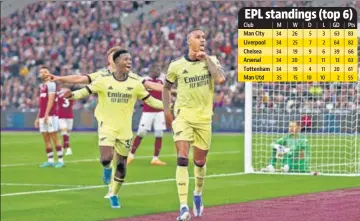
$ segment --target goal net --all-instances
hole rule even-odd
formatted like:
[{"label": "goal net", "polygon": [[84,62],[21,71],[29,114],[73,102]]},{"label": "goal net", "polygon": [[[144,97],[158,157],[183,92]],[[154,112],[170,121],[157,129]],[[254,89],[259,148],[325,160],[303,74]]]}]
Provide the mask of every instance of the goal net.
[{"label": "goal net", "polygon": [[[313,83],[246,83],[245,122],[245,172],[268,173],[312,174],[316,172],[324,175],[360,175],[360,95],[360,83]],[[299,124],[300,135],[290,135],[290,130],[294,133],[294,121]]]}]

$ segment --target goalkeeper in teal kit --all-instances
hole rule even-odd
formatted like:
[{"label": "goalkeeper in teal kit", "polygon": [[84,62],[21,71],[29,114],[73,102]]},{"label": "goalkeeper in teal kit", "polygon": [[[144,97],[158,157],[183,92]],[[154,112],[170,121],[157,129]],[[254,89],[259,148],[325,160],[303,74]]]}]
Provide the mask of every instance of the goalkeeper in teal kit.
[{"label": "goalkeeper in teal kit", "polygon": [[299,123],[295,121],[291,121],[289,124],[289,134],[282,137],[273,143],[271,145],[272,150],[270,162],[268,166],[261,171],[266,172],[275,172],[275,167],[278,159],[280,162],[280,167],[282,172],[303,173],[309,172],[310,154],[310,147],[308,141],[304,135],[300,134],[301,130],[301,127]]}]

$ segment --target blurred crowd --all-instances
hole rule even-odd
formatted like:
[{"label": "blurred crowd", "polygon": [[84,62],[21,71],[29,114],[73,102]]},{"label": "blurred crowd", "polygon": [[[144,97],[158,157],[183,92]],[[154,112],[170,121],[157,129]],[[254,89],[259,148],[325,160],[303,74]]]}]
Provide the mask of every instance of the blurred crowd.
[{"label": "blurred crowd", "polygon": [[[2,18],[1,27],[1,110],[18,109],[22,111],[37,111],[38,87],[39,83],[37,66],[42,63],[51,68],[52,73],[57,75],[80,74],[88,74],[107,66],[105,55],[107,50],[112,47],[118,45],[129,49],[133,57],[133,71],[141,75],[147,75],[151,64],[159,64],[164,74],[171,60],[184,54],[186,49],[186,32],[195,27],[202,27],[206,31],[208,53],[217,56],[226,71],[227,80],[225,85],[217,88],[213,107],[243,108],[245,99],[244,84],[237,82],[237,14],[240,7],[253,6],[308,6],[306,1],[289,1],[282,3],[273,1],[247,2],[217,2],[193,1],[186,5],[179,4],[176,9],[160,15],[152,21],[148,21],[141,17],[126,27],[120,21],[134,11],[143,6],[152,2],[144,1],[133,2],[119,1],[107,1],[91,2],[84,1],[80,2],[38,2],[27,7],[7,18]],[[260,96],[258,99],[260,107],[276,107],[275,103],[279,100],[287,101],[293,97],[294,88],[278,84],[264,85],[254,91]],[[317,95],[316,105],[323,106],[330,102],[338,102],[338,96],[332,91],[335,86],[320,85],[322,89],[321,95]],[[96,104],[96,97],[76,103],[75,109],[93,109]],[[272,87],[286,90],[271,98],[272,94],[267,95],[267,91]],[[310,93],[310,89],[305,86],[301,86],[296,93]],[[349,96],[353,95],[355,86],[349,86],[346,90]],[[342,101],[339,107],[352,106],[351,101],[346,105]]]},{"label": "blurred crowd", "polygon": [[358,110],[360,103],[360,84],[352,83],[281,83],[261,83],[259,84],[254,84],[253,93],[253,100],[256,104],[255,109],[260,112],[276,112],[279,110],[285,110],[290,113],[296,110],[305,113],[327,110],[331,111],[338,110]]}]

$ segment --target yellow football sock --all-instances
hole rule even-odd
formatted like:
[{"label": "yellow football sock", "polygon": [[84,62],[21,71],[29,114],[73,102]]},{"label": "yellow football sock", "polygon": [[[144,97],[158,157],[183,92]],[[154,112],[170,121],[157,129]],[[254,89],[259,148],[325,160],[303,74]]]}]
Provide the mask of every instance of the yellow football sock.
[{"label": "yellow football sock", "polygon": [[125,180],[117,177],[114,177],[114,179],[112,183],[111,192],[112,190],[112,195],[116,195],[117,196],[124,181]]},{"label": "yellow football sock", "polygon": [[201,195],[202,193],[203,188],[204,184],[204,181],[206,173],[206,163],[203,167],[199,167],[195,165],[194,166],[195,185],[195,194],[197,195]]},{"label": "yellow football sock", "polygon": [[181,166],[177,166],[176,175],[176,180],[178,193],[179,199],[181,205],[187,205],[188,193],[189,180],[188,167]]}]

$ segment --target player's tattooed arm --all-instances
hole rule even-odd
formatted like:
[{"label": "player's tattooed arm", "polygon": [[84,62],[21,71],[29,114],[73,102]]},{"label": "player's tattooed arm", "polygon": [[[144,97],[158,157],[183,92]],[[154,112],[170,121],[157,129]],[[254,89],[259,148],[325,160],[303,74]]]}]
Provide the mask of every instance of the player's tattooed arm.
[{"label": "player's tattooed arm", "polygon": [[174,119],[174,118],[171,112],[171,106],[170,108],[171,102],[171,88],[173,84],[171,82],[167,81],[165,81],[165,82],[162,94],[163,105],[166,122],[167,128],[171,128],[172,122]]},{"label": "player's tattooed arm", "polygon": [[175,96],[176,98],[177,94],[177,90],[175,89],[171,89],[171,95]]},{"label": "player's tattooed arm", "polygon": [[166,112],[170,112],[171,95],[171,89],[173,84],[167,81],[166,80],[163,88],[162,98],[164,107],[164,111]]},{"label": "player's tattooed arm", "polygon": [[211,75],[217,84],[223,84],[225,81],[225,73],[221,66],[222,65],[217,64],[207,55],[205,58],[205,60],[208,66],[208,69]]}]

